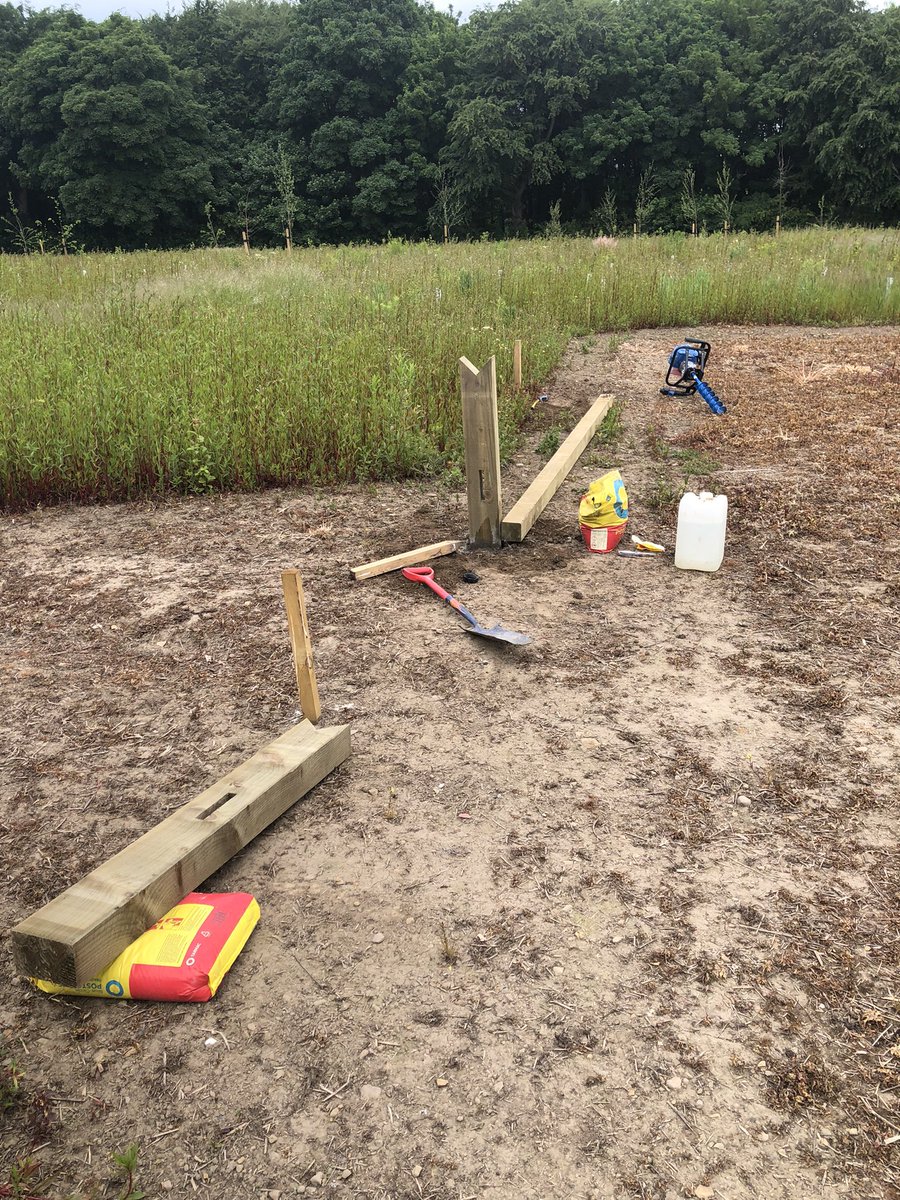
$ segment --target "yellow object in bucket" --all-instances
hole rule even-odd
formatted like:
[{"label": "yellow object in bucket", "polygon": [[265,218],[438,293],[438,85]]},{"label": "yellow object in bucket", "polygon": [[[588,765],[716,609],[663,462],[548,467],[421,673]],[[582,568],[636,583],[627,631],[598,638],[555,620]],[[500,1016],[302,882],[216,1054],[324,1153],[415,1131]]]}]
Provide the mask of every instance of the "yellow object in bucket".
[{"label": "yellow object in bucket", "polygon": [[581,498],[579,509],[579,518],[582,535],[588,550],[597,553],[608,553],[615,548],[622,536],[628,517],[628,496],[619,470],[613,470],[591,484],[589,489]]}]

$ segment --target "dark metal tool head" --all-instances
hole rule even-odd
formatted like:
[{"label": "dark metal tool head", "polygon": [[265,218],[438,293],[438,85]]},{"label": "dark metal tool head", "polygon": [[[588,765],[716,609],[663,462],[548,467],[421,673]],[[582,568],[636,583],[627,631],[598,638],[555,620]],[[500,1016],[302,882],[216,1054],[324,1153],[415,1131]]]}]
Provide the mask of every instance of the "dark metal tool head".
[{"label": "dark metal tool head", "polygon": [[528,635],[506,629],[499,625],[489,628],[480,625],[474,626],[470,625],[465,631],[472,634],[515,645],[529,645],[533,639]]}]

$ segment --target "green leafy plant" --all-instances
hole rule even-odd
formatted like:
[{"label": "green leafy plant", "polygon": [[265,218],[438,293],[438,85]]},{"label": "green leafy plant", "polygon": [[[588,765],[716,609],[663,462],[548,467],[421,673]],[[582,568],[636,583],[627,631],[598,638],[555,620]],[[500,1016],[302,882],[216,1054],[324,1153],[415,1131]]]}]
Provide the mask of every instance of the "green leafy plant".
[{"label": "green leafy plant", "polygon": [[624,424],[622,416],[622,404],[614,404],[604,417],[594,439],[596,443],[609,446],[615,444],[621,436],[624,430]]},{"label": "green leafy plant", "polygon": [[645,497],[645,501],[649,508],[655,511],[670,510],[678,503],[682,494],[681,489],[676,488],[668,476],[660,472],[655,477]]},{"label": "green leafy plant", "polygon": [[537,445],[537,453],[544,457],[549,459],[558,450],[561,443],[564,431],[555,426],[547,430]]},{"label": "green leafy plant", "polygon": [[723,162],[721,168],[717,174],[716,179],[717,190],[713,197],[713,207],[726,234],[733,229],[733,225],[735,201],[735,178],[727,164]]},{"label": "green leafy plant", "polygon": [[597,217],[600,233],[609,237],[616,237],[619,232],[619,224],[618,207],[615,194],[611,188],[607,187],[597,212]]},{"label": "green leafy plant", "polygon": [[549,238],[561,237],[563,233],[560,216],[561,212],[561,202],[558,200],[551,204],[549,212],[549,220],[545,227],[545,236]]},{"label": "green leafy plant", "polygon": [[24,1074],[14,1061],[9,1058],[0,1062],[0,1111],[11,1109],[20,1102],[22,1097],[21,1088],[21,1082]]},{"label": "green leafy plant", "polygon": [[139,1148],[136,1143],[132,1143],[123,1151],[112,1153],[111,1157],[114,1163],[125,1175],[124,1185],[117,1200],[145,1200],[146,1193],[135,1186],[135,1177],[139,1152]]}]

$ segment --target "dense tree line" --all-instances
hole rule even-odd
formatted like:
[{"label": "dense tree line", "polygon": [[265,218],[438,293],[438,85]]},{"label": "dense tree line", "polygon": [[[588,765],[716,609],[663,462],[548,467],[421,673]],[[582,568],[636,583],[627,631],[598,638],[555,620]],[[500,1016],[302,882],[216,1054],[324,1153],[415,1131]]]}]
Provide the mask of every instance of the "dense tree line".
[{"label": "dense tree line", "polygon": [[196,0],[182,12],[138,21],[115,15],[98,25],[70,11],[0,4],[0,245],[122,247],[234,243],[246,227],[253,244],[274,244],[289,226],[295,243],[408,237],[519,234],[544,230],[604,232],[681,228],[759,228],[823,218],[868,223],[900,222],[900,7],[872,13],[858,0],[508,0],[495,10],[476,12],[466,25],[415,0]]}]

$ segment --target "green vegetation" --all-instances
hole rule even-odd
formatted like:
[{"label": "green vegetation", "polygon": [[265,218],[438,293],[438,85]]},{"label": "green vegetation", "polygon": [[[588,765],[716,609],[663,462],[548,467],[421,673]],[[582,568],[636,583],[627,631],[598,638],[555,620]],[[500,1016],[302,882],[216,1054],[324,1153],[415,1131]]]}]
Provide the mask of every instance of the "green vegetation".
[{"label": "green vegetation", "polygon": [[16,1063],[10,1059],[3,1059],[0,1063],[0,1111],[13,1108],[21,1100],[21,1084],[23,1073]]},{"label": "green vegetation", "polygon": [[538,443],[536,449],[538,454],[547,459],[551,458],[558,450],[565,436],[565,432],[556,425],[547,430]]},{"label": "green vegetation", "polygon": [[530,383],[545,379],[571,335],[648,326],[675,326],[691,334],[711,322],[836,323],[890,322],[900,319],[900,235],[895,231],[807,230],[774,237],[746,235],[692,239],[682,235],[624,240],[611,249],[578,239],[443,246],[402,244],[246,254],[234,250],[109,255],[0,257],[0,502],[12,508],[67,499],[100,500],[164,493],[402,477],[445,470],[461,461],[457,358],[463,353],[479,365],[496,354],[500,384],[502,447],[509,452],[530,402],[529,378],[518,396],[511,387],[513,340],[522,337]]},{"label": "green vegetation", "polygon": [[624,430],[624,423],[622,415],[622,403],[616,403],[609,409],[593,439],[593,444],[613,447],[618,441]]},{"label": "green vegetation", "polygon": [[111,1157],[114,1165],[124,1174],[124,1185],[119,1196],[119,1200],[145,1200],[146,1192],[135,1187],[135,1177],[139,1152],[139,1146],[135,1143],[131,1143],[124,1151],[112,1153]]},{"label": "green vegetation", "polygon": [[238,244],[246,228],[254,245],[279,245],[287,227],[297,245],[406,238],[598,233],[757,229],[822,221],[896,224],[900,219],[900,6],[873,12],[859,0],[519,0],[474,13],[467,23],[415,0],[192,0],[181,10],[134,21],[118,13],[97,24],[69,10],[0,3],[0,246],[20,250]]}]

